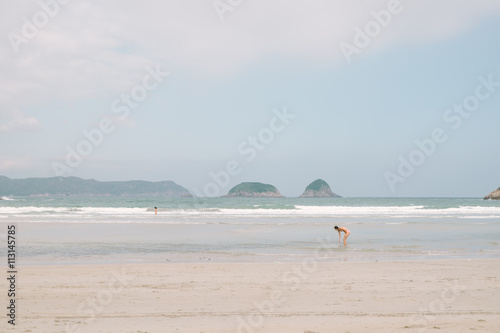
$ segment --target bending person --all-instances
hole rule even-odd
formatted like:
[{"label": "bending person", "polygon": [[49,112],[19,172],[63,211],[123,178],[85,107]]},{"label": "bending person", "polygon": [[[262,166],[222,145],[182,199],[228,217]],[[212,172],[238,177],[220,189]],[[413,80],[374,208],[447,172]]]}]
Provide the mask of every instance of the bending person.
[{"label": "bending person", "polygon": [[340,227],[336,226],[333,228],[338,231],[339,235],[339,244],[340,242],[341,236],[341,232],[344,232],[344,237],[343,242],[345,246],[346,244],[346,240],[350,234],[350,232],[347,228],[343,227]]}]

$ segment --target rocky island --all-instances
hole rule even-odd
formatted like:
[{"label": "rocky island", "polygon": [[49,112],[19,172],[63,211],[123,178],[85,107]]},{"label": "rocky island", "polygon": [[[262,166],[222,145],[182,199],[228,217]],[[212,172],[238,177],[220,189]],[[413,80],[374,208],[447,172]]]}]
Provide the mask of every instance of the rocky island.
[{"label": "rocky island", "polygon": [[499,188],[491,192],[491,193],[484,197],[484,200],[492,199],[493,200],[500,200],[500,186]]},{"label": "rocky island", "polygon": [[240,184],[233,187],[228,193],[225,197],[250,197],[254,198],[263,197],[284,197],[273,185],[265,184],[257,182],[244,182]]},{"label": "rocky island", "polygon": [[317,179],[307,186],[305,190],[300,197],[301,198],[324,197],[342,197],[332,192],[332,191],[330,187],[325,181],[321,179]]}]

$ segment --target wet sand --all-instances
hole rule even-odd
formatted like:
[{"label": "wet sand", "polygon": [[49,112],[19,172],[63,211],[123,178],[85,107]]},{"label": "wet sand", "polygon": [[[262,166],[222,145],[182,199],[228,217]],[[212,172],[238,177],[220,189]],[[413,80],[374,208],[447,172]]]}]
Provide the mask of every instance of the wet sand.
[{"label": "wet sand", "polygon": [[[322,332],[492,332],[500,330],[500,259],[477,259],[408,261],[318,263],[312,259],[296,263],[157,263],[153,264],[33,266],[19,268],[17,280],[18,296],[15,328],[8,324],[5,315],[0,326],[16,332],[218,332]],[[4,305],[9,301],[4,295]]]}]

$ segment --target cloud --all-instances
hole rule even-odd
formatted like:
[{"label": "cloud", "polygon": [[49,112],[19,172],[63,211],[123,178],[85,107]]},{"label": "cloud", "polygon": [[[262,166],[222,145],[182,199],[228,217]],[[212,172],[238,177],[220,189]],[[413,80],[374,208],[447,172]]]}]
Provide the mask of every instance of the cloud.
[{"label": "cloud", "polygon": [[133,128],[137,126],[135,122],[128,117],[123,118],[119,116],[109,116],[106,118],[109,118],[113,124],[114,125],[121,128]]},{"label": "cloud", "polygon": [[[369,13],[387,8],[389,0],[340,1],[324,0],[279,0],[273,1],[263,0],[243,1],[231,11],[226,12],[225,20],[221,21],[210,1],[202,3],[196,0],[163,3],[153,11],[151,5],[134,6],[132,1],[119,2],[124,9],[116,18],[116,36],[127,36],[127,40],[120,40],[128,45],[133,45],[138,53],[145,50],[161,59],[167,59],[171,63],[212,76],[230,75],[265,58],[291,58],[300,59],[310,64],[345,65],[345,61],[339,47],[341,41],[352,41],[355,26],[363,27],[372,17]],[[477,4],[466,1],[446,0],[442,1],[422,0],[416,1],[400,0],[402,12],[393,18],[392,23],[382,31],[380,38],[371,44],[370,50],[390,48],[400,44],[423,43],[432,43],[458,35],[483,19],[500,13],[500,3],[496,0],[487,0]],[[102,11],[116,10],[117,5],[112,1],[98,5]],[[133,15],[126,10],[133,8]]]},{"label": "cloud", "polygon": [[4,125],[0,125],[0,133],[4,133],[8,134],[26,131],[31,131],[41,127],[40,122],[34,117],[26,117],[22,118],[17,118],[8,122],[8,123]]},{"label": "cloud", "polygon": [[[387,8],[388,0],[339,1],[325,0],[263,0],[243,1],[225,16],[224,22],[220,20],[211,0],[205,1],[194,0],[168,1],[153,0],[139,3],[131,0],[106,0],[71,1],[60,9],[26,44],[19,45],[19,53],[15,52],[7,37],[0,40],[0,72],[0,102],[4,107],[0,112],[4,116],[14,109],[22,110],[33,105],[61,100],[78,101],[116,95],[129,89],[143,78],[145,67],[160,64],[164,69],[183,68],[195,73],[212,77],[232,75],[260,61],[270,58],[278,59],[285,58],[302,60],[310,65],[347,66],[338,44],[342,42],[352,42],[355,26],[363,27],[371,19],[370,12]],[[425,0],[414,1],[400,0],[403,10],[370,46],[365,55],[402,44],[421,43],[434,43],[457,35],[486,18],[500,13],[500,1],[486,0],[479,2],[448,0],[439,1]],[[32,20],[33,15],[41,10],[37,1],[8,3],[0,15],[0,35],[5,37],[10,33],[22,34],[23,19]]]},{"label": "cloud", "polygon": [[0,171],[4,171],[24,169],[26,170],[31,169],[36,166],[37,162],[35,158],[32,156],[25,155],[20,157],[16,156],[0,156]]}]

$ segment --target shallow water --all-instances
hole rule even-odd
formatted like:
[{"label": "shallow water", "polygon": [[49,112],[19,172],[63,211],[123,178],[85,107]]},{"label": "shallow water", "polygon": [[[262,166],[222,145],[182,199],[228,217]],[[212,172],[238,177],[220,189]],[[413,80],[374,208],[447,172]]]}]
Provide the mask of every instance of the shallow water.
[{"label": "shallow water", "polygon": [[[233,198],[201,199],[135,198],[14,198],[0,201],[0,231],[2,239],[6,237],[7,225],[16,224],[18,260],[23,265],[120,262],[260,261],[296,261],[313,258],[319,261],[388,260],[500,257],[500,201],[486,201],[479,199],[447,198],[331,198],[325,199],[271,198],[267,199]],[[351,232],[346,247],[338,242],[338,233],[333,229],[334,225],[347,227]],[[159,208],[158,215],[154,215],[154,205]]]}]

